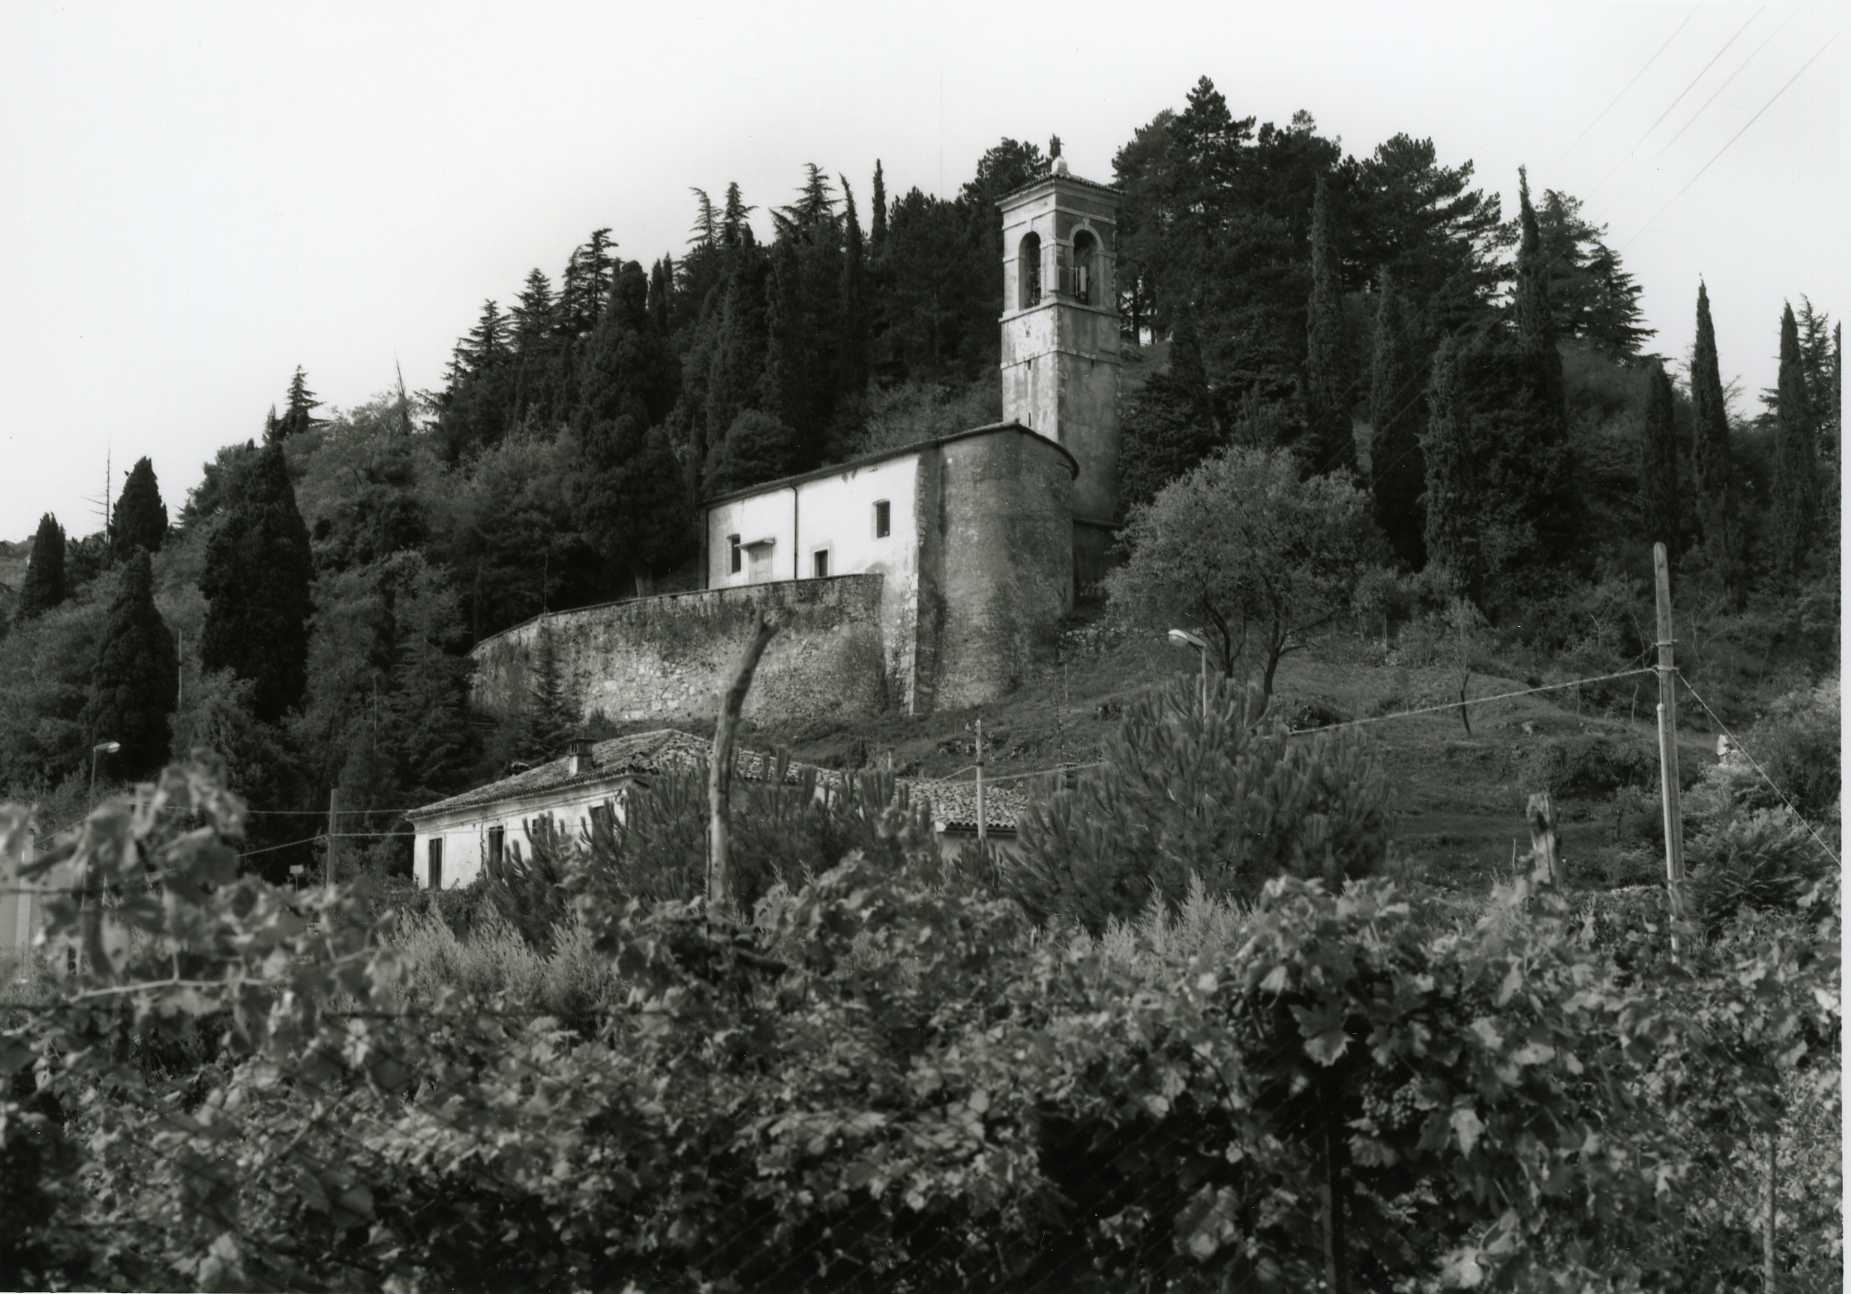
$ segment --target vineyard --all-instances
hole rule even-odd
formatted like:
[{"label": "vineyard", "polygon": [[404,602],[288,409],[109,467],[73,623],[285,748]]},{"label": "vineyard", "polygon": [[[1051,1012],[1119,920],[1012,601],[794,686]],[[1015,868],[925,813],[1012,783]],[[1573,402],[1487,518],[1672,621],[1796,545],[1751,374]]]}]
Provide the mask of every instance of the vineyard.
[{"label": "vineyard", "polygon": [[[1839,905],[1835,859],[1798,816],[1731,768],[1709,768],[1692,794],[1692,919],[1674,926],[1657,890],[1584,893],[1529,878],[1463,898],[1386,868],[1382,773],[1367,740],[1342,730],[1288,743],[1229,686],[1206,708],[1182,686],[1132,704],[1100,763],[1025,823],[1021,858],[942,859],[923,814],[870,774],[861,794],[795,805],[764,789],[738,805],[742,913],[702,904],[692,782],[665,778],[613,839],[539,842],[472,902],[405,906],[363,882],[295,894],[238,873],[244,806],[207,764],[173,765],[132,797],[108,802],[25,869],[50,895],[40,972],[0,998],[0,1285],[11,1288],[783,1290],[1700,1290],[1833,1288],[1840,1268]],[[0,852],[26,858],[29,815],[0,809]]]}]

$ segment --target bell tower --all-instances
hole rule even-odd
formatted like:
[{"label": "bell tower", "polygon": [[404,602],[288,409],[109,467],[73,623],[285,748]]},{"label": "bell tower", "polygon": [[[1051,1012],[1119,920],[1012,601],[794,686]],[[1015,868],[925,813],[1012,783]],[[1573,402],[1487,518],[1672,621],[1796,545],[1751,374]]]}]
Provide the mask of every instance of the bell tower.
[{"label": "bell tower", "polygon": [[1001,324],[1002,416],[1064,446],[1081,465],[1073,490],[1075,578],[1081,587],[1098,582],[1116,518],[1120,436],[1117,407],[1120,342],[1114,275],[1117,193],[1110,187],[1071,175],[1055,140],[1050,171],[999,201],[1003,232],[1004,303]]}]

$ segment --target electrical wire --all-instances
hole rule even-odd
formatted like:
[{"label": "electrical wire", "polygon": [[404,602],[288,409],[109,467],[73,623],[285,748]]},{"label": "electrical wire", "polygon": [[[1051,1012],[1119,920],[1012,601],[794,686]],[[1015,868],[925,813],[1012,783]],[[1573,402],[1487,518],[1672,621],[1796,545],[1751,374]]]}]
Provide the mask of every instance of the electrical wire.
[{"label": "electrical wire", "polygon": [[1556,160],[1566,154],[1603,120],[1662,54],[1692,20],[1700,7],[1693,5],[1680,23],[1653,54],[1635,73],[1607,105],[1556,155]]},{"label": "electrical wire", "polygon": [[1761,44],[1756,47],[1743,62],[1732,71],[1674,134],[1655,156],[1654,160],[1662,158],[1690,127],[1733,81],[1791,22],[1794,17],[1806,7],[1809,0],[1802,0]]}]

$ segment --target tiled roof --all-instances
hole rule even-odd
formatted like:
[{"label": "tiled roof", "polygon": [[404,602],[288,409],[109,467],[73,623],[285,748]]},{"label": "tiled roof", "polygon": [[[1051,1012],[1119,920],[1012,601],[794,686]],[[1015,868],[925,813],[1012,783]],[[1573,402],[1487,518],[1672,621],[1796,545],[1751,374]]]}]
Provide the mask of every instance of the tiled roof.
[{"label": "tiled roof", "polygon": [[[961,778],[955,781],[911,783],[911,796],[929,801],[934,822],[940,829],[976,830],[977,822],[975,781]],[[1026,813],[1030,800],[1024,791],[1012,785],[986,785],[984,811],[986,830],[1016,831],[1018,820]]]},{"label": "tiled roof", "polygon": [[[414,819],[589,785],[619,777],[653,774],[669,767],[684,766],[710,758],[712,741],[676,729],[659,729],[598,742],[591,746],[593,768],[574,776],[570,772],[570,756],[561,757],[411,811],[407,816]],[[735,775],[749,781],[766,781],[775,765],[775,755],[736,748],[734,760]],[[842,774],[791,762],[785,771],[786,782],[799,782],[808,768],[822,785],[834,785]]]}]

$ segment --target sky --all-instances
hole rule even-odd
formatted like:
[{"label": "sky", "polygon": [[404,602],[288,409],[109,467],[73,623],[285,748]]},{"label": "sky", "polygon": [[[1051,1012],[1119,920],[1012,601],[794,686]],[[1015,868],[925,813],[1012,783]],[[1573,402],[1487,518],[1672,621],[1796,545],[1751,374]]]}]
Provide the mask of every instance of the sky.
[{"label": "sky", "polygon": [[8,3],[0,6],[0,196],[0,539],[25,539],[49,509],[73,536],[94,532],[108,463],[113,497],[136,457],[151,456],[172,515],[219,446],[256,436],[298,364],[328,406],[351,407],[391,387],[397,363],[412,389],[437,387],[451,347],[490,296],[507,305],[533,265],[556,279],[572,247],[608,224],[624,256],[645,263],[684,247],[698,185],[718,194],[731,179],[761,208],[788,201],[810,160],[850,178],[865,216],[869,177],[880,158],[889,190],[955,194],[984,150],[1005,136],[1042,142],[1058,132],[1074,172],[1109,182],[1112,156],[1137,128],[1209,75],[1237,114],[1283,123],[1301,107],[1357,157],[1397,131],[1432,138],[1445,163],[1475,162],[1478,181],[1515,209],[1518,165],[1528,165],[1533,186],[1578,195],[1641,283],[1655,350],[1682,360],[1692,342],[1698,276],[1710,289],[1725,382],[1738,377],[1748,397],[1774,380],[1781,302],[1807,295],[1835,318],[1849,309],[1844,158],[1844,15],[1831,0],[1691,4],[1646,2],[1089,5],[553,4]]}]

